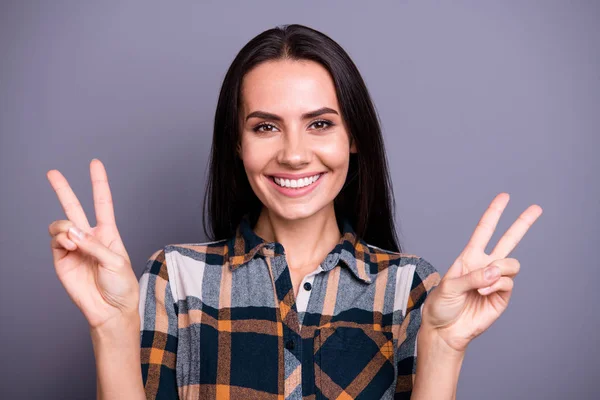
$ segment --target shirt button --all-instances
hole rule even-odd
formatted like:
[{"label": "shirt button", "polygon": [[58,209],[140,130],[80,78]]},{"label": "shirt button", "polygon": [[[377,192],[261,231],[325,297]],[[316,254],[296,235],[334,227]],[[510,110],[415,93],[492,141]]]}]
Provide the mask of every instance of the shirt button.
[{"label": "shirt button", "polygon": [[295,346],[295,344],[293,340],[288,340],[286,343],[285,347],[289,350],[293,350]]},{"label": "shirt button", "polygon": [[305,282],[303,286],[306,291],[310,291],[312,287],[311,283],[309,282]]}]

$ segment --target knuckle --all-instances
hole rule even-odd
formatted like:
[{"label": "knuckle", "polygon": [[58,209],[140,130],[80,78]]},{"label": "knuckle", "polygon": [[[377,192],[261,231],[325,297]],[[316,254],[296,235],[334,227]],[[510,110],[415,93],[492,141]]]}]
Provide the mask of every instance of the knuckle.
[{"label": "knuckle", "polygon": [[514,270],[519,271],[520,267],[520,262],[515,258],[507,258],[505,262],[511,269],[516,269]]},{"label": "knuckle", "polygon": [[58,228],[60,231],[61,232],[66,234],[71,227],[75,225],[69,220],[62,220]]},{"label": "knuckle", "polygon": [[49,229],[49,231],[56,229],[60,224],[60,222],[63,220],[55,220],[51,222],[48,227]]},{"label": "knuckle", "polygon": [[457,290],[456,286],[452,279],[448,280],[444,280],[440,281],[440,282],[435,289],[436,292],[437,290],[437,295],[441,295],[456,292]]},{"label": "knuckle", "polygon": [[440,292],[444,292],[445,293],[448,291],[449,287],[448,288],[449,283],[448,280],[444,279],[442,279],[437,286],[438,289],[439,287]]},{"label": "knuckle", "polygon": [[51,239],[51,248],[56,249],[66,249],[65,242],[65,238],[61,237],[60,234],[55,236]]},{"label": "knuckle", "polygon": [[120,269],[125,267],[126,265],[126,261],[124,257],[120,256],[118,256],[115,261],[115,266]]},{"label": "knuckle", "polygon": [[477,228],[483,230],[488,230],[492,229],[491,223],[490,225],[487,221],[479,221],[477,225]]},{"label": "knuckle", "polygon": [[[480,270],[478,274],[475,275],[474,273],[473,278],[474,283],[483,282],[488,282],[490,281],[486,278],[485,273],[486,269],[484,268]],[[489,285],[491,283],[485,283]]]},{"label": "knuckle", "polygon": [[66,232],[73,224],[70,220],[55,220],[49,225],[48,229],[49,235],[54,236],[62,232]]},{"label": "knuckle", "polygon": [[520,215],[517,219],[527,226],[530,227],[532,224],[532,222],[530,218],[527,217],[529,216],[524,215]]},{"label": "knuckle", "polygon": [[69,213],[74,210],[77,209],[81,208],[81,204],[77,201],[73,201],[75,202],[71,202],[64,205],[64,209],[66,213]]},{"label": "knuckle", "polygon": [[113,205],[113,202],[111,197],[107,196],[108,197],[102,197],[97,199],[95,202],[98,205]]},{"label": "knuckle", "polygon": [[72,241],[71,240],[66,232],[62,232],[57,235],[57,239],[68,241]]}]

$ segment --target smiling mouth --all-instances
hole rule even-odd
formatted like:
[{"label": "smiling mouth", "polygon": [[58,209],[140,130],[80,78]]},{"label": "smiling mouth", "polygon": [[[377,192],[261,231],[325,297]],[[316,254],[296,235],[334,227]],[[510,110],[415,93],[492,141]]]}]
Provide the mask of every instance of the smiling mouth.
[{"label": "smiling mouth", "polygon": [[307,187],[312,185],[320,179],[325,173],[321,173],[310,177],[307,177],[295,180],[293,179],[287,179],[271,176],[268,177],[273,181],[279,186],[284,188],[299,189]]}]

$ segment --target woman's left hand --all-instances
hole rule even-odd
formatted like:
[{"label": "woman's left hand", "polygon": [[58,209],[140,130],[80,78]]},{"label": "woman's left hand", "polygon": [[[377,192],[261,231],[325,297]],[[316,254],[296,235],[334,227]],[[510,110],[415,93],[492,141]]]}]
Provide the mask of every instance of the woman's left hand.
[{"label": "woman's left hand", "polygon": [[[486,254],[485,249],[509,200],[508,193],[500,193],[492,202],[480,220],[469,242],[437,286],[428,296],[423,307],[421,329],[436,333],[450,348],[463,353],[470,341],[485,331],[504,311],[507,307],[512,293],[514,277],[518,274],[520,267],[519,261],[513,258],[506,258],[517,245],[528,230],[542,213],[541,206],[531,205],[519,217],[501,238],[491,254]],[[488,279],[486,272],[495,270],[498,274]]]}]

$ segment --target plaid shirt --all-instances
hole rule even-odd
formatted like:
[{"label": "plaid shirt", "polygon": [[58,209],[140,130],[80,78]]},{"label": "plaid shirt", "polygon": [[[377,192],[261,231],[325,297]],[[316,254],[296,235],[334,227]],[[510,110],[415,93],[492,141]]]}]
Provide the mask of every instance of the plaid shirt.
[{"label": "plaid shirt", "polygon": [[386,251],[357,239],[349,223],[344,221],[342,238],[314,272],[305,277],[295,298],[283,248],[280,243],[264,241],[253,232],[245,217],[232,238],[209,243],[168,245],[151,256],[140,280],[141,352],[142,373],[147,399],[351,399],[410,399],[416,369],[416,337],[421,321],[422,305],[426,297],[440,281],[440,275],[432,265],[420,257]]}]

